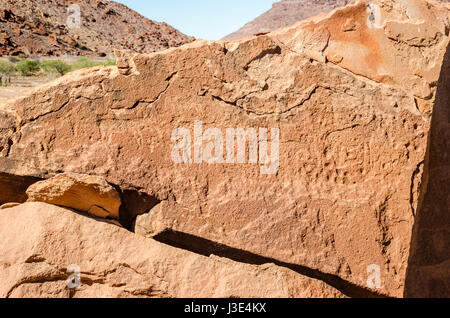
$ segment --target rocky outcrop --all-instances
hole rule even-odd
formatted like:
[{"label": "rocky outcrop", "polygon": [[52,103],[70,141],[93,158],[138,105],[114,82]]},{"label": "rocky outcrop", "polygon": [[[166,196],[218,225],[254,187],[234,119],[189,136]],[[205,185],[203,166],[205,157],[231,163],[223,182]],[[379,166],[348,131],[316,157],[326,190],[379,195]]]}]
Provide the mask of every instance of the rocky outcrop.
[{"label": "rocky outcrop", "polygon": [[[430,172],[429,154],[447,143],[429,143],[433,126],[431,119],[437,109],[448,107],[438,93],[448,96],[440,81],[444,56],[448,50],[449,5],[413,0],[399,2],[381,1],[357,2],[328,14],[301,22],[290,28],[234,42],[216,42],[198,41],[179,48],[147,55],[122,52],[116,67],[80,71],[41,87],[32,94],[8,106],[10,122],[0,132],[0,140],[5,141],[0,159],[0,170],[11,175],[47,178],[64,171],[103,176],[130,198],[145,198],[141,200],[122,200],[125,210],[150,214],[136,219],[136,225],[141,227],[142,233],[159,241],[204,255],[213,254],[252,264],[273,263],[321,280],[350,296],[404,296],[414,223],[423,209],[427,186],[437,174]],[[445,187],[432,198],[433,211],[447,211]],[[239,133],[247,133],[248,143],[235,144],[240,139]],[[435,264],[445,265],[441,258]],[[449,229],[444,221],[440,227]]]},{"label": "rocky outcrop", "polygon": [[282,0],[274,3],[271,9],[247,24],[237,31],[225,37],[224,40],[232,40],[261,33],[270,32],[282,28],[291,26],[300,21],[322,13],[327,13],[337,8],[342,7],[348,4],[351,0]]},{"label": "rocky outcrop", "polygon": [[[302,276],[290,270],[270,264],[259,266],[244,264],[214,256],[206,257],[164,245],[155,241],[143,238],[114,225],[94,220],[62,208],[42,203],[27,203],[19,206],[0,211],[0,281],[0,297],[72,297],[76,298],[93,297],[288,297],[344,297],[341,293],[320,281]],[[23,236],[23,228],[27,229],[26,240]]]},{"label": "rocky outcrop", "polygon": [[100,56],[112,55],[115,49],[128,49],[143,53],[148,53],[182,45],[191,42],[193,38],[186,36],[169,25],[152,21],[123,5],[113,1],[91,0],[78,0],[74,1],[60,0],[0,0],[0,55],[31,55],[58,56],[67,54],[71,55]]},{"label": "rocky outcrop", "polygon": [[11,203],[6,203],[0,206],[0,210],[2,210],[14,207],[20,205],[20,203],[9,202]]},{"label": "rocky outcrop", "polygon": [[30,186],[26,192],[29,202],[42,202],[46,203],[74,209],[78,211],[85,212],[98,217],[109,218],[118,218],[121,201],[118,193],[113,186],[107,183],[104,179],[100,177],[70,173],[64,173],[47,180],[38,182]]}]

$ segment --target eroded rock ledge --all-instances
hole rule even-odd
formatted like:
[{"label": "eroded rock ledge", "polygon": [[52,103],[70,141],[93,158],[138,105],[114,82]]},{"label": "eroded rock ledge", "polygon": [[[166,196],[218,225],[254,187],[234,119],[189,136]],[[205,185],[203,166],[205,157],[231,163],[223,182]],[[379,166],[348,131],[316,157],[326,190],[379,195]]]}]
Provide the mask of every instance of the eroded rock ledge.
[{"label": "eroded rock ledge", "polygon": [[[118,68],[101,68],[77,73],[49,84],[2,110],[0,132],[0,170],[11,175],[47,178],[63,171],[101,176],[124,192],[136,190],[171,207],[150,215],[153,237],[164,233],[180,233],[287,264],[292,264],[339,279],[363,290],[367,288],[367,267],[374,264],[381,268],[382,285],[374,294],[403,297],[414,222],[420,212],[430,177],[428,155],[438,143],[430,144],[431,117],[436,109],[447,107],[437,95],[449,93],[442,90],[440,78],[444,57],[449,48],[449,5],[416,0],[357,2],[328,14],[301,22],[290,28],[236,42],[214,42],[198,41],[180,48],[148,55],[119,53]],[[279,170],[274,175],[262,175],[258,164],[176,164],[171,160],[173,130],[180,128],[193,129],[194,122],[200,120],[204,130],[213,127],[223,131],[228,128],[279,128]],[[449,209],[442,199],[433,211]]]},{"label": "eroded rock ledge", "polygon": [[[328,298],[345,297],[340,292],[320,281],[299,275],[290,270],[270,264],[255,266],[235,262],[215,256],[209,257],[201,256],[165,245],[133,234],[114,225],[94,220],[65,209],[43,203],[34,202],[3,210],[0,214],[0,231],[2,238],[0,245],[0,297],[185,297],[259,297],[263,294],[267,297],[324,297]],[[69,274],[66,270],[73,264],[80,268],[81,288],[69,290],[66,285]],[[27,238],[23,239],[23,228],[28,229]]]}]

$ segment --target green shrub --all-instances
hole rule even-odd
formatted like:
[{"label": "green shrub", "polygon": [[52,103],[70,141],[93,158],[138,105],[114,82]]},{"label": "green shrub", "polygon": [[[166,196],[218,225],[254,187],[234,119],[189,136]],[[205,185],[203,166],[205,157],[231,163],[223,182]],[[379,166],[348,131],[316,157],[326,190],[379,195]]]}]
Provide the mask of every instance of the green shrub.
[{"label": "green shrub", "polygon": [[22,60],[16,64],[16,68],[19,73],[23,76],[30,76],[39,71],[40,69],[39,63],[35,61],[31,60]]},{"label": "green shrub", "polygon": [[2,61],[0,61],[0,84],[3,84],[3,82],[5,86],[10,82],[11,78],[11,77],[16,71],[16,67],[13,63]]},{"label": "green shrub", "polygon": [[99,66],[112,66],[116,64],[115,59],[110,59],[103,61],[95,60],[84,57],[79,57],[75,63],[69,64],[61,60],[47,60],[40,62],[33,60],[22,60],[15,64],[7,62],[0,62],[0,80],[7,75],[9,77],[17,71],[23,76],[30,76],[34,75],[41,70],[47,74],[51,74],[64,75],[72,71]]},{"label": "green shrub", "polygon": [[57,73],[62,76],[71,71],[71,66],[64,62],[60,60],[48,60],[41,63],[41,68],[44,72],[49,73]]},{"label": "green shrub", "polygon": [[75,46],[74,47],[78,49],[86,51],[87,50],[89,50],[87,47],[78,43],[77,43],[73,45]]},{"label": "green shrub", "polygon": [[71,65],[71,69],[72,71],[80,69],[89,68],[99,66],[111,66],[116,64],[116,61],[114,60],[109,59],[103,62],[104,61],[97,61],[83,57],[79,57],[75,63]]}]

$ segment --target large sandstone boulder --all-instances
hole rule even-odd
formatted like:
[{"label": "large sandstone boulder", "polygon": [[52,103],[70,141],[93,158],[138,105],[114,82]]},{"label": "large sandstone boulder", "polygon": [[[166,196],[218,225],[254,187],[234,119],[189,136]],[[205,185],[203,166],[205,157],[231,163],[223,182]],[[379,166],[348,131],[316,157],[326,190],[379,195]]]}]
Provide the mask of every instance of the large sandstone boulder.
[{"label": "large sandstone boulder", "polygon": [[[0,291],[0,297],[179,297],[344,297],[340,292],[320,281],[300,275],[290,270],[270,264],[259,266],[238,263],[214,256],[206,257],[164,245],[149,239],[142,238],[119,227],[83,216],[62,208],[42,203],[26,203],[17,207],[4,210],[0,213]],[[69,287],[76,287],[77,278],[70,275],[79,275],[81,285],[77,288],[69,289],[67,285],[68,281],[74,284]],[[27,229],[25,237],[23,229]]]},{"label": "large sandstone boulder", "polygon": [[26,194],[26,191],[29,186],[41,180],[41,179],[35,177],[29,176],[22,176],[12,175],[5,173],[0,172],[0,205],[7,203],[17,202],[24,203],[28,198]]},{"label": "large sandstone boulder", "polygon": [[[300,266],[311,275],[345,283],[353,296],[374,295],[403,296],[414,223],[421,212],[428,182],[432,183],[427,151],[442,144],[430,144],[431,118],[437,109],[449,107],[437,95],[448,94],[440,80],[444,56],[449,53],[449,5],[415,0],[394,1],[379,0],[370,2],[357,2],[328,14],[301,22],[290,28],[236,42],[214,42],[198,41],[180,48],[147,55],[120,53],[117,67],[81,71],[46,85],[8,107],[8,124],[0,130],[1,151],[0,170],[11,175],[48,177],[63,172],[101,175],[124,192],[132,191],[165,203],[146,217],[144,232],[155,236],[159,241],[189,249],[185,236],[206,241],[292,266]],[[246,129],[250,140],[242,157],[242,147],[224,143],[226,133],[238,128]],[[433,199],[433,211],[448,210],[445,199]],[[367,284],[374,269],[380,269],[376,284]],[[443,182],[437,196],[448,196],[448,182]],[[441,233],[448,233],[449,224],[443,220]],[[433,260],[445,265],[441,255]],[[448,136],[448,125],[441,129]],[[426,260],[417,263],[424,268]],[[446,250],[435,248],[437,254]]]},{"label": "large sandstone boulder", "polygon": [[96,216],[106,218],[118,218],[121,201],[118,193],[115,188],[106,182],[102,177],[69,173],[64,173],[49,179],[35,183],[26,190],[29,202],[42,202],[70,208]]}]

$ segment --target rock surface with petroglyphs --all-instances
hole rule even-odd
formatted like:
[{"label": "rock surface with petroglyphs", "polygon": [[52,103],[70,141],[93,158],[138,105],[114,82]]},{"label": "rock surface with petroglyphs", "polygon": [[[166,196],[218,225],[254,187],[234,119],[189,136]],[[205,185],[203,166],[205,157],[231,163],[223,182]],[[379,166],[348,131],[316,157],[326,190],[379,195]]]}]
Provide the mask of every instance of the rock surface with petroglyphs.
[{"label": "rock surface with petroglyphs", "polygon": [[[407,292],[406,278],[435,266],[442,268],[426,286],[446,275],[446,250],[439,240],[450,228],[445,218],[441,221],[439,236],[429,234],[433,218],[419,215],[425,211],[448,212],[448,163],[441,161],[439,174],[430,167],[434,158],[448,146],[448,121],[433,117],[448,110],[448,89],[442,71],[448,69],[449,5],[418,0],[380,1],[355,2],[342,9],[300,22],[290,28],[233,42],[197,41],[182,47],[148,55],[119,52],[117,67],[82,70],[43,86],[27,96],[2,108],[1,118],[6,118],[0,129],[0,171],[11,177],[49,178],[63,171],[101,176],[119,189],[123,206],[118,219],[130,229],[137,227],[140,234],[152,237],[161,242],[204,255],[213,254],[251,264],[273,263],[321,280],[349,296],[359,297],[382,296],[403,297]],[[379,267],[379,284],[368,284],[368,271]],[[239,127],[249,140],[242,148],[234,144]],[[433,238],[428,249],[421,247],[420,235]],[[438,119],[440,140],[434,142],[432,131]],[[416,229],[418,220],[425,218],[426,230]],[[417,269],[408,273],[410,262],[415,260]],[[426,191],[429,184],[435,189],[432,198]],[[419,253],[434,252],[431,259]],[[149,211],[149,215],[132,220]]]}]

